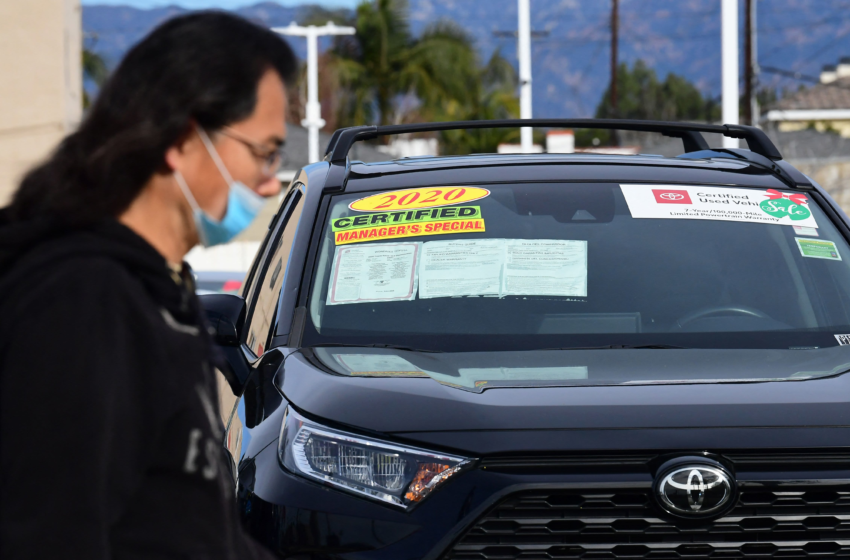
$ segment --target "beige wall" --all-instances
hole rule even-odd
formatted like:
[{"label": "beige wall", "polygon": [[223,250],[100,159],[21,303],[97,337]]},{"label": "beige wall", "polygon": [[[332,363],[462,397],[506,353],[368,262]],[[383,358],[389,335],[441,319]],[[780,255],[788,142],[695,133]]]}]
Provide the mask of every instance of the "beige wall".
[{"label": "beige wall", "polygon": [[827,191],[846,213],[850,214],[850,159],[841,160],[837,159],[833,161],[821,161],[817,162],[788,160],[792,165],[815,180]]},{"label": "beige wall", "polygon": [[850,120],[832,120],[830,121],[778,121],[778,129],[781,131],[795,131],[807,129],[813,124],[816,129],[820,132],[824,132],[831,129],[837,132],[844,137],[850,138]]},{"label": "beige wall", "polygon": [[82,90],[81,54],[82,48],[81,9],[79,0],[0,0],[0,207],[7,203],[23,173],[35,163],[47,156],[65,134],[74,128],[81,118]]}]

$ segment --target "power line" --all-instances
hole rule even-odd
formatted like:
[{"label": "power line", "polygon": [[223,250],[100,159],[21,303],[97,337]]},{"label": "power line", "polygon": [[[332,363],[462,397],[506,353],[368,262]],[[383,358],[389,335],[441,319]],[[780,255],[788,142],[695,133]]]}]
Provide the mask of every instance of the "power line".
[{"label": "power line", "polygon": [[[518,31],[493,31],[492,33],[494,37],[503,38],[514,38],[514,39],[518,37]],[[532,39],[536,39],[548,37],[550,33],[549,31],[537,31],[533,30],[529,32]]]},{"label": "power line", "polygon": [[801,81],[805,81],[820,84],[829,87],[833,87],[850,90],[850,86],[836,82],[822,83],[819,77],[809,75],[798,72],[783,69],[770,66],[761,66],[760,68],[763,72],[780,75]]},{"label": "power line", "polygon": [[[804,23],[797,26],[789,26],[788,29],[804,28],[808,28],[820,25],[825,22],[835,20],[835,14],[831,14],[822,19]],[[784,44],[774,49],[762,57],[762,59],[768,59],[783,50],[797,46],[793,44]],[[815,57],[831,47],[847,33],[845,33],[837,35],[835,39],[826,45],[825,47],[808,57],[810,59]],[[761,33],[763,30],[757,30]]]}]

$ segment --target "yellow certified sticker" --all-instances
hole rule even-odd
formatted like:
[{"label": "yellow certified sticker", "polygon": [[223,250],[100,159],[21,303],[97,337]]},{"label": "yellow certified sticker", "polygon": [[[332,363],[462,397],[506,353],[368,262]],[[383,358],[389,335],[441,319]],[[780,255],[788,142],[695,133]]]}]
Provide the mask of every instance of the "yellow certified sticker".
[{"label": "yellow certified sticker", "polygon": [[383,212],[397,210],[405,210],[436,207],[460,204],[482,199],[490,195],[489,189],[474,187],[447,187],[430,187],[391,191],[369,196],[352,202],[349,206],[351,210],[363,212]]}]

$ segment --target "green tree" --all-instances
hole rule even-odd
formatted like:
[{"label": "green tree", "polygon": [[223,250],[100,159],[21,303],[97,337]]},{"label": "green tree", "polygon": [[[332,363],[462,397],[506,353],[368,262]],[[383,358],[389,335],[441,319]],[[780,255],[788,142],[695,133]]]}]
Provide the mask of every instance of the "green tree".
[{"label": "green tree", "polygon": [[[519,112],[514,92],[516,81],[513,69],[498,52],[482,68],[471,37],[453,22],[441,21],[427,27],[419,38],[413,37],[408,24],[408,6],[406,0],[375,0],[359,4],[353,23],[357,31],[355,36],[338,38],[328,62],[334,67],[336,78],[329,85],[336,92],[339,126],[373,123],[381,125],[434,120],[458,120],[490,118],[507,118]],[[482,131],[441,136],[453,154],[490,146],[503,140],[504,133],[489,134]]]},{"label": "green tree", "polygon": [[[82,52],[82,61],[83,77],[84,81],[89,80],[99,87],[106,81],[109,73],[108,69],[102,57],[92,50],[84,48]],[[83,95],[83,109],[88,108],[91,102],[88,94],[84,88]]]},{"label": "green tree", "polygon": [[424,115],[436,110],[441,103],[466,96],[474,80],[475,52],[467,36],[454,24],[441,22],[428,27],[418,40],[412,37],[407,20],[408,9],[406,0],[376,0],[358,5],[355,18],[356,36],[337,39],[335,63],[343,95],[340,120],[342,125],[372,122],[384,125],[403,121],[413,96],[418,114]]},{"label": "green tree", "polygon": [[353,25],[350,9],[344,8],[327,8],[317,5],[308,5],[303,7],[298,19],[302,25],[315,25],[320,26],[330,22],[343,26]]},{"label": "green tree", "polygon": [[[672,73],[668,74],[663,81],[659,80],[654,69],[650,68],[641,60],[637,60],[631,69],[625,62],[619,65],[617,74],[618,106],[616,112],[612,110],[610,100],[610,86],[605,90],[596,110],[595,117],[652,120],[713,122],[720,118],[720,107],[710,96],[706,96],[693,84],[683,77]],[[608,131],[583,130],[577,134],[576,140],[579,145],[589,145],[594,137],[604,143],[611,141]]]},{"label": "green tree", "polygon": [[[519,114],[519,101],[516,95],[517,79],[516,73],[512,65],[496,51],[485,66],[479,70],[474,91],[470,92],[469,100],[467,106],[455,101],[446,105],[440,115],[441,120],[478,120],[507,119],[516,118]],[[441,133],[442,146],[444,154],[492,153],[496,151],[498,144],[519,141],[519,129],[473,129],[448,131]]]}]

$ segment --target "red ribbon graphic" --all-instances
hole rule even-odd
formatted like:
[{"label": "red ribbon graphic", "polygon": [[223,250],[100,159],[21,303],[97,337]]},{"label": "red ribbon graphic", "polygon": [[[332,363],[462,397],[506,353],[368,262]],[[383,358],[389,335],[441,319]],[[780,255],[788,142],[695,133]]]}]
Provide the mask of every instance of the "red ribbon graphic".
[{"label": "red ribbon graphic", "polygon": [[783,193],[774,189],[769,189],[766,191],[766,195],[770,200],[776,199],[787,198],[793,202],[797,204],[807,204],[807,199],[804,195],[797,193],[789,195],[787,193]]}]

